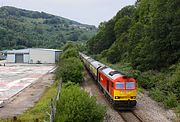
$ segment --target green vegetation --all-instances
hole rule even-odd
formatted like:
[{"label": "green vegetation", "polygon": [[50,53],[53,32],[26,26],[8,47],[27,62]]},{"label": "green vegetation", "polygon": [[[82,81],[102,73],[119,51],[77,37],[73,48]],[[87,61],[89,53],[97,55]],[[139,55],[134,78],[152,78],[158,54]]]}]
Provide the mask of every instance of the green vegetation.
[{"label": "green vegetation", "polygon": [[[32,122],[36,120],[37,119],[41,121],[45,120],[49,120],[49,117],[46,112],[49,112],[50,114],[49,107],[50,109],[51,99],[55,97],[57,93],[57,82],[55,82],[52,86],[46,89],[46,90],[40,99],[35,105],[35,106],[31,108],[21,115],[17,116],[17,119],[21,121],[22,122]],[[0,122],[12,122],[12,118],[8,118],[10,119],[0,119]]]},{"label": "green vegetation", "polygon": [[78,58],[72,57],[73,58],[64,59],[62,62],[61,60],[60,67],[61,65],[60,70],[60,75],[62,79],[63,82],[72,81],[70,82],[81,83],[82,81],[82,74],[83,66],[81,62]]},{"label": "green vegetation", "polygon": [[58,102],[57,109],[58,107],[57,112],[56,121],[59,122],[102,122],[104,117],[105,111],[104,107],[101,106],[96,103],[96,101],[95,97],[90,97],[89,94],[81,89],[80,88],[76,83],[76,85],[72,83],[68,82],[69,83],[64,84],[62,90],[60,101]]},{"label": "green vegetation", "polygon": [[78,49],[81,45],[75,45],[72,43],[67,43],[63,48],[63,53],[60,58],[59,68],[56,73],[56,78],[59,79],[61,78],[64,83],[62,89],[60,99],[57,104],[57,108],[56,109],[57,111],[55,121],[60,122],[94,122],[94,121],[98,122],[102,122],[105,114],[105,108],[100,105],[96,103],[96,101],[95,97],[93,97],[89,96],[89,94],[81,89],[78,84],[82,82],[83,78],[82,74],[83,70],[83,66],[82,63],[79,58]]},{"label": "green vegetation", "polygon": [[109,21],[104,23],[100,24],[98,32],[95,37],[92,38],[87,44],[89,53],[94,54],[102,54],[102,56],[107,58],[108,62],[112,63],[116,63],[120,61],[130,62],[134,68],[138,69],[142,71],[151,70],[160,70],[165,67],[168,67],[175,63],[179,60],[180,56],[180,46],[179,39],[180,31],[179,33],[180,27],[180,17],[179,19],[180,14],[179,1],[177,0],[162,0],[158,1],[154,0],[148,1],[150,0],[142,0],[134,6],[128,6],[119,11],[115,17]]},{"label": "green vegetation", "polygon": [[116,16],[111,19],[110,21],[102,23],[99,26],[97,34],[91,39],[87,43],[88,50],[89,54],[93,54],[98,59],[107,63],[114,68],[121,71],[126,73],[132,75],[137,78],[138,85],[148,90],[151,97],[160,102],[164,103],[165,107],[170,108],[178,107],[180,104],[180,62],[180,45],[179,41],[180,35],[180,13],[179,0],[150,0],[138,0],[134,6],[129,6],[125,7],[118,12]]},{"label": "green vegetation", "polygon": [[81,83],[82,81],[82,73],[83,67],[82,63],[79,58],[78,50],[77,50],[76,46],[75,46],[71,43],[69,43],[65,45],[63,49],[64,49],[64,51],[60,58],[59,67],[56,73],[56,78],[58,79],[62,78],[62,81],[65,82],[69,81],[77,83]]},{"label": "green vegetation", "polygon": [[12,7],[5,6],[0,8],[0,50],[7,49],[13,49],[37,47],[53,48],[57,48],[61,46],[68,41],[85,41],[91,38],[96,32],[96,28],[95,26],[85,25],[68,19],[48,14],[43,12],[29,11]]}]

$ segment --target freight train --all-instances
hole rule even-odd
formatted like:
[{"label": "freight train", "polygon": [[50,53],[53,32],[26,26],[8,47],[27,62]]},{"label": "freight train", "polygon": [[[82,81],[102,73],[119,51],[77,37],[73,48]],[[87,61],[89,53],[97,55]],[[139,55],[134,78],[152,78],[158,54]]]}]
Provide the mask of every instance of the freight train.
[{"label": "freight train", "polygon": [[83,62],[85,66],[97,83],[99,87],[103,92],[115,109],[132,109],[135,105],[136,107],[136,81],[134,78],[126,76],[126,75],[107,66],[101,63],[82,53],[79,53],[80,57]]}]

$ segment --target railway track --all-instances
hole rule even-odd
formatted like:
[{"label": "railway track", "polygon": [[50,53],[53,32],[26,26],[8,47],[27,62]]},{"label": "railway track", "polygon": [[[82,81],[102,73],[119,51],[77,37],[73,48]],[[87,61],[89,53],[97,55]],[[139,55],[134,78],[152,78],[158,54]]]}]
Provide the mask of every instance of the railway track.
[{"label": "railway track", "polygon": [[137,115],[134,111],[118,111],[119,114],[125,122],[144,122],[142,118]]},{"label": "railway track", "polygon": [[[99,93],[102,94],[103,98],[108,106],[112,109],[118,113],[116,114],[120,116],[124,122],[145,122],[141,117],[134,112],[134,110],[124,111],[115,110],[113,106],[112,107],[112,103],[111,105],[110,103],[103,93],[98,87],[96,83],[92,77],[86,69],[85,69],[87,73],[91,79],[94,85],[95,84],[97,86],[98,90]],[[84,81],[88,82],[85,80],[84,80]]]}]

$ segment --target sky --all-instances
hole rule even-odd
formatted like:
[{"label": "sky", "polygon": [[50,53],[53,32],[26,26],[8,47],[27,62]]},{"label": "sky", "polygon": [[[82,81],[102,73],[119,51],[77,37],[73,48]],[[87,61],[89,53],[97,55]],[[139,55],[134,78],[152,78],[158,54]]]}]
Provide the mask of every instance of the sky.
[{"label": "sky", "polygon": [[108,21],[109,20],[114,16],[115,16],[118,11],[122,8],[128,5],[132,5],[134,4],[136,0],[0,0],[0,6],[11,6],[24,9],[36,11],[42,12],[41,11],[51,14],[67,18],[85,24],[93,25],[98,26],[100,22]]}]

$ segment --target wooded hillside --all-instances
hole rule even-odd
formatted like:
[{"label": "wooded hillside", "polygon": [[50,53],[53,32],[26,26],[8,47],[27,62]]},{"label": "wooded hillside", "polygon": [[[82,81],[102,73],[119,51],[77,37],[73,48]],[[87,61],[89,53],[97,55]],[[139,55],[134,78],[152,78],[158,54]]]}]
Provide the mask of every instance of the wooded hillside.
[{"label": "wooded hillside", "polygon": [[162,102],[166,107],[170,108],[177,107],[177,113],[180,113],[180,0],[138,0],[134,6],[129,6],[125,7],[118,12],[117,15],[107,22],[102,23],[99,25],[98,32],[92,39],[87,42],[88,50],[89,53],[94,55],[97,59],[102,61],[117,70],[119,70],[133,76],[133,77],[137,78],[138,86],[143,88],[149,91],[149,95],[158,102]]},{"label": "wooded hillside", "polygon": [[159,70],[164,67],[167,67],[179,61],[180,57],[180,5],[180,1],[178,0],[146,0],[138,0],[134,6],[129,6],[125,7],[118,12],[116,16],[109,21],[100,24],[99,29],[97,35],[90,40],[88,44],[89,53],[94,54],[102,54],[102,57],[107,57],[107,60],[111,63],[115,63],[124,60],[132,63],[133,67],[141,70],[145,70],[154,69]]},{"label": "wooded hillside", "polygon": [[58,48],[56,47],[58,47],[67,41],[86,41],[86,40],[91,38],[96,32],[96,27],[79,23],[62,17],[52,15],[42,12],[30,11],[16,8],[7,6],[0,8],[0,50],[5,49],[6,49],[33,47]]}]

